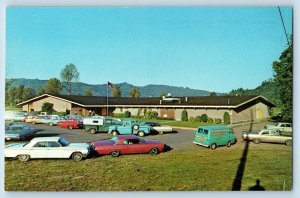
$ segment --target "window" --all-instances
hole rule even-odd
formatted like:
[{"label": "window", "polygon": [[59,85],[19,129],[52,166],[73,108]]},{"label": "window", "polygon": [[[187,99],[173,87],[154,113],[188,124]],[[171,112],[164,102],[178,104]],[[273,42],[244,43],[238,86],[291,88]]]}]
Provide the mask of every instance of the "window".
[{"label": "window", "polygon": [[57,141],[63,146],[68,146],[70,143],[66,140],[62,138],[61,138]]},{"label": "window", "polygon": [[139,139],[129,139],[128,142],[128,144],[139,144],[140,143]]},{"label": "window", "polygon": [[269,135],[269,132],[262,132],[262,135]]},{"label": "window", "polygon": [[46,142],[38,142],[32,147],[47,147],[48,145],[48,143]]},{"label": "window", "polygon": [[97,120],[93,120],[93,123],[98,123],[98,121]]},{"label": "window", "polygon": [[50,141],[52,142],[48,142],[48,147],[60,147],[61,146],[58,142]]}]

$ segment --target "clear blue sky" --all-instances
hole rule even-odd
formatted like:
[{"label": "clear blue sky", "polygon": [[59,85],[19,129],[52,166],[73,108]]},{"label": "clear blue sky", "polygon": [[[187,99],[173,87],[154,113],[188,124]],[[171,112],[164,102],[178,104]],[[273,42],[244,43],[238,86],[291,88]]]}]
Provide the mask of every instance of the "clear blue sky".
[{"label": "clear blue sky", "polygon": [[[165,8],[161,7],[147,8],[19,8],[7,8],[6,78],[29,78],[48,79],[52,77],[59,77],[61,69],[67,64],[72,63],[76,65],[80,73],[80,82],[92,84],[102,84],[108,81],[115,83],[127,82],[134,85],[141,86],[149,84],[159,84],[179,86],[218,92],[226,92],[238,88],[254,88],[273,75],[272,62],[278,59],[281,53],[286,48],[287,44],[277,7],[181,7]],[[288,33],[292,33],[292,7],[281,7],[284,20]]]}]

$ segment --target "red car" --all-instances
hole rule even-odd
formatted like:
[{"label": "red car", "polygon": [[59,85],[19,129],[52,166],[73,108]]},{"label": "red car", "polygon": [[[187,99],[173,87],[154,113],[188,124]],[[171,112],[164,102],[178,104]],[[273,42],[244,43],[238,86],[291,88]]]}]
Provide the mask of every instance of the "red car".
[{"label": "red car", "polygon": [[69,119],[65,121],[58,122],[57,125],[62,127],[63,128],[67,128],[71,129],[76,128],[83,128],[83,122],[79,120],[73,119]]},{"label": "red car", "polygon": [[117,135],[111,139],[92,141],[91,144],[94,149],[98,154],[103,155],[109,154],[114,157],[116,157],[122,154],[129,154],[146,153],[150,153],[151,155],[155,155],[159,153],[164,151],[166,145],[159,142],[158,140],[142,139],[134,135]]}]

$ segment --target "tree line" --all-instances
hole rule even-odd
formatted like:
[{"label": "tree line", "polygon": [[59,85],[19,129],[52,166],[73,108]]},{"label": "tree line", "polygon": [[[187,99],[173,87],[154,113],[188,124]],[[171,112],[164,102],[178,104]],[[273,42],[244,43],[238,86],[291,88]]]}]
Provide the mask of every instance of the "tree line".
[{"label": "tree line", "polygon": [[[66,65],[61,71],[60,74],[60,79],[54,77],[49,79],[44,86],[40,85],[37,91],[30,87],[26,87],[23,85],[12,86],[14,79],[6,80],[5,85],[5,106],[10,107],[15,107],[19,103],[25,101],[29,99],[45,93],[55,95],[60,95],[63,90],[69,95],[73,94],[74,87],[71,85],[75,82],[78,82],[80,74],[75,65],[71,63]],[[121,97],[122,95],[120,88],[117,84],[112,87],[112,92],[111,97]],[[135,87],[131,89],[130,96],[132,97],[140,97],[140,90]],[[85,96],[93,96],[94,94],[92,88],[87,88],[83,91]]]}]

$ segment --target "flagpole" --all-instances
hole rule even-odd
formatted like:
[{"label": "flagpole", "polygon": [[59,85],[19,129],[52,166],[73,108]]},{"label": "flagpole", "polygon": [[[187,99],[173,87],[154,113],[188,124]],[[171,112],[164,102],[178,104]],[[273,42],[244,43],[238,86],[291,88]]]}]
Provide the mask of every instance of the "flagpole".
[{"label": "flagpole", "polygon": [[108,117],[108,86],[109,86],[107,82],[107,106],[106,117]]}]

